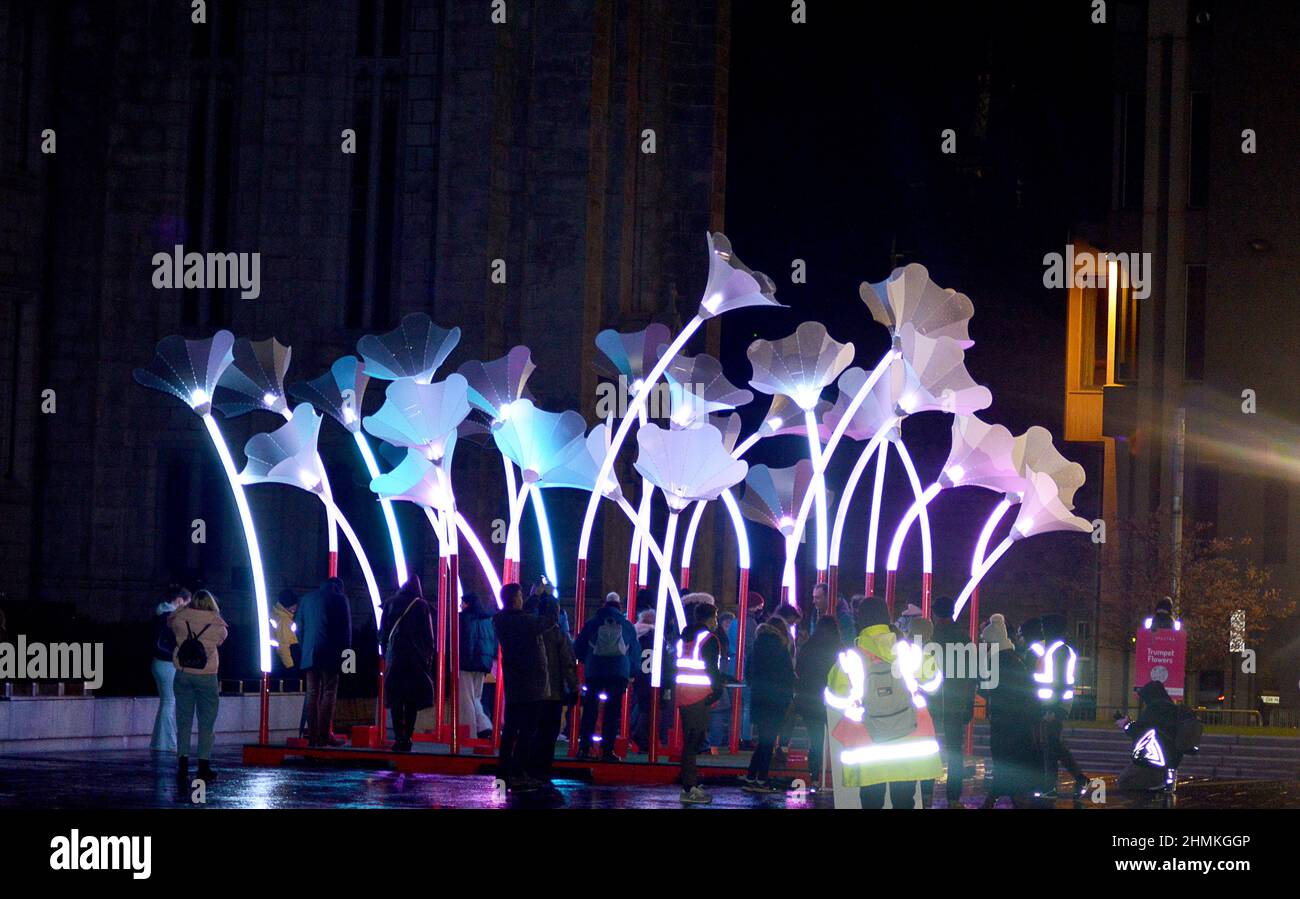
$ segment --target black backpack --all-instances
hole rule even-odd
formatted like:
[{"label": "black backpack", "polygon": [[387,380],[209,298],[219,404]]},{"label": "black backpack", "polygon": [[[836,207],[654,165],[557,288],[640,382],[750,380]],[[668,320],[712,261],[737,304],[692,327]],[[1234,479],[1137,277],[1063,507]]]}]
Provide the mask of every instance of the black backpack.
[{"label": "black backpack", "polygon": [[176,660],[180,667],[187,669],[198,670],[204,669],[207,664],[207,651],[199,639],[211,625],[204,626],[197,635],[193,633],[188,622],[186,624],[187,636],[177,649]]},{"label": "black backpack", "polygon": [[1194,753],[1198,751],[1204,730],[1203,724],[1192,710],[1180,705],[1178,712],[1174,743],[1177,750],[1184,753]]}]

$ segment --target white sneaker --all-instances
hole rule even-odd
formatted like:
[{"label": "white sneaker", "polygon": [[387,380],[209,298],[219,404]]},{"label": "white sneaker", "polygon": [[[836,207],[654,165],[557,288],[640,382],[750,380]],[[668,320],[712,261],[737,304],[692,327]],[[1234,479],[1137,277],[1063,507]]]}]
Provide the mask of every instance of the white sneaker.
[{"label": "white sneaker", "polygon": [[681,803],[686,804],[710,804],[713,798],[699,787],[695,786],[688,790],[683,790],[679,798]]}]

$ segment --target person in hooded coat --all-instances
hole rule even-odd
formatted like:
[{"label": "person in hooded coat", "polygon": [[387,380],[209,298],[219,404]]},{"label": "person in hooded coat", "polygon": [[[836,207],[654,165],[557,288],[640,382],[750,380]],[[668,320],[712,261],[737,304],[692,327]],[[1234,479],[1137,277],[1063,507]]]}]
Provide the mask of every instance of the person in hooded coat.
[{"label": "person in hooded coat", "polygon": [[313,746],[340,745],[345,741],[332,733],[332,726],[340,675],[345,653],[352,645],[351,611],[341,578],[331,576],[316,590],[309,593],[300,600],[296,620],[301,648],[301,668],[306,672],[309,745]]},{"label": "person in hooded coat", "polygon": [[479,597],[472,592],[463,594],[458,622],[459,632],[459,721],[469,726],[479,739],[492,737],[492,723],[483,706],[482,695],[486,675],[493,670],[497,654],[497,641],[491,613],[485,610]]},{"label": "person in hooded coat", "polygon": [[742,779],[745,791],[767,793],[778,791],[767,780],[777,740],[792,706],[796,679],[792,654],[793,649],[789,629],[791,622],[787,618],[798,620],[798,611],[783,603],[757,630],[751,654],[746,661],[746,674],[752,690],[751,718],[758,733],[758,744],[751,758],[747,773]]},{"label": "person in hooded coat", "polygon": [[826,720],[823,694],[830,671],[836,663],[836,657],[842,646],[838,618],[828,615],[817,618],[810,636],[798,650],[796,660],[795,711],[807,730],[809,744],[808,763],[810,782],[814,785],[819,784],[822,775]]},{"label": "person in hooded coat", "polygon": [[541,632],[541,641],[546,657],[546,697],[541,701],[532,760],[527,769],[529,775],[547,790],[554,791],[552,776],[556,745],[561,728],[564,710],[574,705],[578,697],[577,664],[572,644],[560,626],[560,604],[554,597],[549,595],[541,598],[538,604],[537,615],[550,624]]},{"label": "person in hooded coat", "polygon": [[981,635],[981,641],[997,651],[996,684],[979,687],[985,699],[990,727],[990,746],[992,773],[983,807],[992,808],[999,797],[1007,795],[1018,808],[1023,804],[1039,782],[1038,767],[1039,753],[1036,741],[1035,730],[1039,714],[1032,674],[1012,641],[1003,615],[994,613]]},{"label": "person in hooded coat", "polygon": [[384,698],[386,707],[390,709],[394,734],[394,751],[410,752],[417,713],[434,704],[434,685],[431,673],[435,656],[435,641],[431,608],[422,595],[422,586],[418,576],[412,576],[396,593],[383,602],[380,626],[380,638],[385,658]]},{"label": "person in hooded coat", "polygon": [[1139,792],[1162,789],[1166,786],[1169,771],[1178,767],[1184,753],[1177,748],[1177,733],[1180,721],[1180,711],[1161,682],[1151,680],[1137,691],[1143,707],[1136,721],[1122,718],[1116,722],[1135,743],[1129,764],[1116,781],[1119,790]]}]

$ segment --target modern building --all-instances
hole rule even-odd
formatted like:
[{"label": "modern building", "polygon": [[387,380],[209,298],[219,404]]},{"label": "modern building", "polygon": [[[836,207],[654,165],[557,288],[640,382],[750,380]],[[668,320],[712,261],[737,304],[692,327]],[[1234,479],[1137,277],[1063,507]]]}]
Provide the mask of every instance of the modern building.
[{"label": "modern building", "polygon": [[[1101,221],[1079,223],[1073,244],[1077,259],[1093,253],[1140,254],[1141,270],[1119,266],[1115,284],[1069,289],[1065,439],[1090,442],[1102,448],[1103,518],[1110,524],[1156,517],[1162,540],[1173,546],[1175,529],[1207,526],[1216,536],[1250,539],[1248,558],[1267,569],[1286,600],[1300,591],[1300,529],[1292,529],[1300,494],[1294,487],[1300,442],[1300,359],[1294,351],[1300,310],[1290,297],[1300,279],[1300,127],[1295,116],[1300,90],[1295,42],[1300,34],[1300,8],[1289,2],[1226,4],[1197,0],[1108,3],[1113,28],[1112,95],[1091,98],[1114,107],[1111,212]],[[1300,618],[1293,614],[1261,636],[1256,677],[1237,675],[1228,654],[1227,621],[1188,621],[1188,625],[1225,631],[1222,671],[1203,671],[1193,684],[1198,701],[1252,710],[1261,691],[1279,692],[1284,705],[1298,705]],[[1123,705],[1131,682],[1131,655],[1113,648],[1103,653],[1098,673],[1098,705]],[[1134,566],[1135,547],[1111,544],[1106,548]],[[1161,597],[1127,597],[1134,605],[1148,607]]]}]

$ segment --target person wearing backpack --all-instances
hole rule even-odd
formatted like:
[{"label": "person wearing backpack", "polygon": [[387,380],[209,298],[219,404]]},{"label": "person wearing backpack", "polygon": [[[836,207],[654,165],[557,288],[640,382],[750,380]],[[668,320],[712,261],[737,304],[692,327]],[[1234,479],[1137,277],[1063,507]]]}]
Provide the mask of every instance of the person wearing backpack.
[{"label": "person wearing backpack", "polygon": [[860,630],[854,646],[839,653],[829,676],[825,696],[826,704],[843,716],[831,731],[840,752],[844,786],[858,788],[863,809],[883,809],[887,791],[893,808],[914,809],[918,781],[934,780],[944,771],[933,722],[928,711],[926,694],[936,691],[942,678],[934,659],[919,648],[898,638],[891,628],[886,603],[879,597],[868,597],[856,609],[855,624]]},{"label": "person wearing backpack", "polygon": [[498,643],[492,621],[492,614],[484,610],[481,600],[475,593],[469,592],[461,597],[461,610],[458,621],[459,633],[459,721],[468,726],[479,739],[491,738],[493,725],[483,707],[482,694],[486,675],[492,671],[496,661]]},{"label": "person wearing backpack", "polygon": [[417,714],[434,703],[434,685],[431,673],[435,656],[434,630],[431,609],[423,596],[420,579],[413,575],[398,592],[383,603],[380,627],[380,641],[384,649],[385,668],[384,691],[385,704],[391,711],[394,736],[393,751],[410,753]]},{"label": "person wearing backpack", "polygon": [[1117,787],[1122,791],[1141,792],[1165,789],[1172,786],[1176,771],[1185,752],[1194,751],[1203,729],[1194,712],[1176,705],[1161,682],[1151,681],[1136,691],[1143,705],[1137,720],[1121,717],[1115,722],[1134,741],[1129,763],[1117,780]]},{"label": "person wearing backpack", "polygon": [[630,680],[640,668],[641,650],[635,625],[624,616],[618,600],[607,600],[592,619],[582,629],[574,643],[574,653],[584,666],[584,691],[580,724],[579,758],[592,757],[592,744],[603,693],[605,697],[605,710],[601,735],[601,761],[618,762],[614,748],[621,720],[622,699]]},{"label": "person wearing backpack", "polygon": [[188,590],[176,585],[170,585],[155,608],[152,671],[159,695],[159,703],[155,718],[150,747],[153,752],[175,752],[177,744],[174,681],[176,670],[174,659],[176,640],[168,622],[172,613],[189,603],[191,596]]},{"label": "person wearing backpack", "polygon": [[222,618],[215,597],[206,590],[199,590],[189,603],[171,614],[168,621],[176,642],[172,660],[176,670],[174,682],[177,728],[178,780],[188,784],[192,725],[197,712],[198,726],[198,778],[207,782],[215,781],[216,775],[209,765],[219,704],[218,664],[218,648],[228,636],[228,626]]}]

